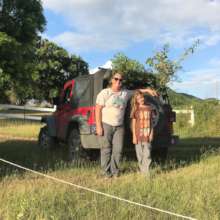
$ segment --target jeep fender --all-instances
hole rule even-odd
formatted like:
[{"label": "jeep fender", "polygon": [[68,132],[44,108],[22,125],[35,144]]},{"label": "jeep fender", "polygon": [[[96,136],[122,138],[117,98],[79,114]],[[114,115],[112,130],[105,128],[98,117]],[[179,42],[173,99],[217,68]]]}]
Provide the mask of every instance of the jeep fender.
[{"label": "jeep fender", "polygon": [[88,126],[87,118],[81,115],[76,115],[72,116],[69,122],[68,128],[67,131],[67,137],[69,132],[69,131],[72,127],[76,127],[79,131],[80,134],[91,134],[91,130],[89,124]]},{"label": "jeep fender", "polygon": [[98,140],[97,136],[93,133],[90,126],[88,125],[87,118],[81,115],[76,115],[71,118],[68,128],[68,131],[66,137],[67,140],[68,136],[68,135],[72,128],[78,129],[78,130],[80,134],[81,143],[83,148],[90,148],[96,149],[100,148],[98,141]]},{"label": "jeep fender", "polygon": [[51,116],[43,116],[41,120],[41,122],[46,124],[48,128],[49,135],[53,137],[56,137],[56,127],[55,118],[52,114]]}]

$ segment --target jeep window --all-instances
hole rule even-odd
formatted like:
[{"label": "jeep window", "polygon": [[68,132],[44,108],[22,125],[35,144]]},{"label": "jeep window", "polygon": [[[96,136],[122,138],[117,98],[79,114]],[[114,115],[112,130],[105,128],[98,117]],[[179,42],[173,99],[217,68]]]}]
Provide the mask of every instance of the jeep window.
[{"label": "jeep window", "polygon": [[89,78],[85,78],[81,79],[76,79],[75,82],[73,92],[73,106],[76,107],[88,106],[91,105],[91,87]]},{"label": "jeep window", "polygon": [[66,88],[64,92],[63,101],[63,102],[61,103],[66,104],[70,103],[70,99],[71,89],[73,87],[70,86]]}]

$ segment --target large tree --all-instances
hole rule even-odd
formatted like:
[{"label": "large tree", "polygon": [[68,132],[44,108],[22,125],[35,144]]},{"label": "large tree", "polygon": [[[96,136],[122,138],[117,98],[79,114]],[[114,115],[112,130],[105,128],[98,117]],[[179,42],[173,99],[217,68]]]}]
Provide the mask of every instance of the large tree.
[{"label": "large tree", "polygon": [[36,69],[38,73],[35,86],[37,91],[39,87],[39,91],[35,94],[39,97],[35,97],[48,100],[54,96],[57,95],[58,91],[62,88],[64,83],[68,80],[76,77],[76,76],[88,74],[88,64],[83,60],[79,57],[74,55],[69,55],[67,51],[61,47],[60,47],[54,43],[49,41],[45,39],[46,40],[41,40],[38,44],[36,52],[37,60],[38,58]]},{"label": "large tree", "polygon": [[184,52],[176,59],[171,59],[169,56],[169,46],[168,44],[164,45],[162,49],[161,50],[156,52],[152,57],[147,58],[146,63],[149,67],[149,71],[155,75],[156,79],[157,87],[162,91],[167,89],[169,83],[178,79],[177,74],[179,71],[183,69],[182,64],[182,63],[189,55],[193,54],[195,50],[198,46],[200,42],[199,39],[192,44],[192,46],[184,50]]},{"label": "large tree", "polygon": [[12,91],[18,96],[23,99],[26,97],[31,95],[32,90],[29,83],[31,82],[34,77],[35,71],[34,72],[35,64],[34,53],[35,49],[34,46],[36,41],[38,37],[38,33],[43,31],[46,23],[42,8],[41,1],[37,0],[0,0],[0,94],[1,92],[0,98],[2,99],[7,92],[5,91]]},{"label": "large tree", "polygon": [[149,86],[154,87],[156,86],[155,77],[155,76],[145,69],[144,65],[139,62],[136,60],[128,58],[127,56],[122,53],[117,53],[112,60],[112,64],[113,70],[121,71],[124,75],[124,84],[127,88],[131,89],[144,87]]},{"label": "large tree", "polygon": [[112,60],[113,69],[120,71],[124,74],[125,83],[126,87],[131,89],[139,87],[148,86],[152,87],[162,93],[166,93],[168,87],[168,83],[177,80],[177,75],[178,71],[182,70],[182,63],[189,55],[194,53],[195,50],[198,46],[200,42],[197,39],[192,46],[188,48],[175,60],[169,58],[169,45],[164,45],[162,49],[156,52],[153,56],[146,59],[147,68],[142,64],[135,60],[129,58],[121,53],[116,54]]}]

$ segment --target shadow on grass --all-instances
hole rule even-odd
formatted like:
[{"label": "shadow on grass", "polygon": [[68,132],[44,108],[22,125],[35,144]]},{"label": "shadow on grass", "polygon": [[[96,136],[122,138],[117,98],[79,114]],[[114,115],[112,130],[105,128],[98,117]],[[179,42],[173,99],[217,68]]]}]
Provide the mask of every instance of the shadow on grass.
[{"label": "shadow on grass", "polygon": [[[39,149],[36,141],[22,140],[7,140],[3,142],[0,142],[0,157],[11,162],[16,163],[22,166],[37,170],[53,169],[58,160],[61,161],[65,158],[63,156],[64,150],[62,149],[55,149],[51,151],[43,151],[43,152]],[[1,167],[1,173],[0,175],[4,175],[10,173],[9,171],[11,170],[15,170],[16,168],[12,166],[7,164],[3,164],[3,162],[0,162],[1,164],[0,169]]]},{"label": "shadow on grass", "polygon": [[213,152],[219,149],[220,147],[220,137],[205,137],[199,138],[201,137],[197,137],[195,138],[186,138],[180,139],[179,143],[175,146],[171,146],[169,149],[168,158],[171,159],[176,159],[177,161],[181,160],[188,161],[194,161],[199,159],[205,154]]},{"label": "shadow on grass", "polygon": [[171,146],[168,151],[168,155],[167,159],[165,163],[164,162],[160,163],[162,170],[169,170],[176,169],[182,167],[187,166],[193,163],[197,163],[201,161],[201,159],[204,159],[210,156],[220,154],[220,137],[197,137],[195,138],[186,138],[180,139],[179,143],[174,146]]},{"label": "shadow on grass", "polygon": [[[153,152],[153,160],[152,164],[151,164],[154,168],[159,166],[162,170],[171,170],[190,165],[190,164],[199,162],[202,158],[205,158],[211,155],[218,154],[220,153],[220,137],[197,137],[195,138],[184,138],[180,139],[178,144],[169,147],[168,151],[167,158],[165,159],[159,156],[158,155],[159,151],[158,150]],[[126,160],[129,161],[137,161],[136,157],[135,152],[131,153],[131,150],[126,156]]]},{"label": "shadow on grass", "polygon": [[[73,166],[73,164],[70,164],[67,159],[68,159],[67,147],[63,145],[52,150],[43,150],[39,149],[36,141],[22,140],[8,140],[0,142],[0,157],[7,160],[32,169],[40,171],[44,171],[60,169],[63,167]],[[162,161],[159,161],[159,165],[162,170],[169,170],[174,169],[188,165],[195,162],[199,162],[201,158],[203,158],[209,155],[214,152],[219,152],[220,146],[220,137],[215,137],[209,138],[203,137],[205,138],[187,138],[181,139],[177,145],[169,148],[168,155],[166,162]],[[23,171],[2,162],[0,162],[0,177],[16,172],[22,173]],[[132,171],[133,169],[129,164],[137,161],[136,156],[134,150],[128,154],[124,154],[124,161],[128,162],[128,165],[126,165],[125,172]],[[77,167],[84,167],[99,166],[99,162],[92,162],[83,160],[83,162],[75,165]],[[158,160],[156,164],[158,165]]]},{"label": "shadow on grass", "polygon": [[[1,158],[28,168],[43,172],[48,171],[70,167],[76,166],[77,167],[83,167],[81,166],[91,167],[91,162],[85,164],[85,160],[81,160],[75,164],[68,162],[68,152],[67,147],[63,144],[51,150],[43,150],[39,148],[36,141],[26,140],[8,140],[0,142],[0,158]],[[22,173],[22,170],[11,165],[4,163],[0,161],[0,178],[6,175],[10,175],[14,173]]]}]

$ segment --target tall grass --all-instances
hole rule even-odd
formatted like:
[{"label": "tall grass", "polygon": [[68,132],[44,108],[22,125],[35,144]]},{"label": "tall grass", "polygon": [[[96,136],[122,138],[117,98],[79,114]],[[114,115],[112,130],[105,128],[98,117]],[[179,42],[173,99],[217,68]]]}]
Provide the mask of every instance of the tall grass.
[{"label": "tall grass", "polygon": [[2,119],[1,121],[0,119],[0,133],[1,139],[3,136],[13,138],[13,137],[30,138],[36,139],[38,136],[39,131],[42,126],[42,124],[38,122],[33,122],[21,120],[6,119]]},{"label": "tall grass", "polygon": [[220,135],[220,104],[213,102],[201,102],[203,103],[198,103],[194,105],[195,117],[195,124],[192,128],[189,123],[188,123],[190,115],[188,114],[177,114],[177,117],[175,125],[174,124],[175,133],[181,136],[182,137],[219,137]]},{"label": "tall grass", "polygon": [[[147,178],[138,173],[136,160],[124,160],[121,165],[122,175],[118,178],[106,180],[100,175],[100,167],[99,162],[82,161],[76,165],[66,161],[67,149],[65,145],[57,148],[52,151],[41,151],[38,147],[36,141],[28,138],[37,138],[41,124],[7,121],[0,121],[0,158],[4,158],[22,165],[73,183],[88,187],[127,199],[174,212],[204,220],[215,220],[220,219],[220,154],[219,150],[220,140],[217,136],[219,131],[215,131],[219,123],[210,131],[201,126],[211,127],[215,123],[211,122],[212,116],[208,114],[207,121],[203,120],[193,128],[184,126],[187,119],[183,118],[177,121],[175,128],[182,138],[178,145],[170,148],[168,160],[163,164],[152,163],[151,177]],[[0,162],[0,219],[58,219],[87,219],[92,220],[101,219],[114,219],[118,220],[131,219],[178,219],[172,216],[129,204],[59,183],[21,170]],[[207,114],[201,110],[201,115],[196,119],[196,123]],[[23,140],[12,139],[13,136],[27,138]],[[217,110],[215,116],[219,118]]]},{"label": "tall grass", "polygon": [[[126,173],[119,178],[110,180],[104,180],[98,173],[99,167],[76,168],[71,167],[49,172],[49,174],[76,184],[89,187],[104,192],[141,203],[183,214],[206,220],[208,219],[212,220],[220,218],[220,190],[219,186],[220,176],[220,156],[209,156],[197,163],[184,168],[172,170],[161,170],[158,168],[151,179],[147,179],[138,173],[134,172]],[[1,201],[0,208],[0,216],[4,219],[177,219],[166,214],[162,214],[158,212],[135,206],[81,190],[40,177],[28,173],[24,174],[5,175],[0,184],[1,189],[0,194]]]}]

